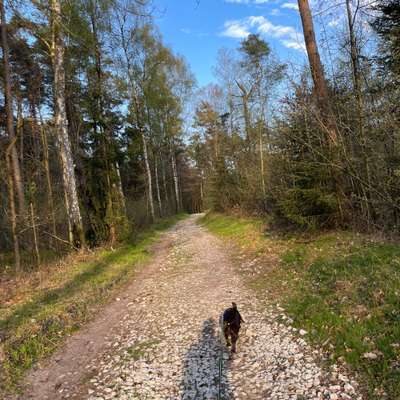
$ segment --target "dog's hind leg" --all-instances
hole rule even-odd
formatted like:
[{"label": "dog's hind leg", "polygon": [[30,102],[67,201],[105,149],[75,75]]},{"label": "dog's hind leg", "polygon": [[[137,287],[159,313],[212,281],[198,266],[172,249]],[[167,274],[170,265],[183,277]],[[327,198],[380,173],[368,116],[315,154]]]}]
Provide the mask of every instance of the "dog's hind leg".
[{"label": "dog's hind leg", "polygon": [[225,322],[224,322],[223,326],[225,341],[226,339],[226,344],[228,347],[231,346],[230,336],[231,330],[229,326],[230,325]]},{"label": "dog's hind leg", "polygon": [[232,342],[231,352],[236,353],[236,344],[238,339],[239,333],[239,329],[237,329],[231,328],[230,330]]}]

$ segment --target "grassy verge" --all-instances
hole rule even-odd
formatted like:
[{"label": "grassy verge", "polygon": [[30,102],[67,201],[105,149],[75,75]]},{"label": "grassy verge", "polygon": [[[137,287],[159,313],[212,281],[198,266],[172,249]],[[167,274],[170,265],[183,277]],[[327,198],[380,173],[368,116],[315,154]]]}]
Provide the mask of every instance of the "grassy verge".
[{"label": "grassy verge", "polygon": [[29,284],[20,286],[13,294],[12,298],[8,298],[5,305],[0,306],[0,393],[16,389],[18,382],[25,372],[38,360],[53,352],[62,342],[65,337],[78,329],[111,297],[113,293],[134,275],[138,266],[152,258],[148,248],[157,241],[160,233],[186,216],[179,215],[164,220],[139,234],[133,243],[126,244],[115,250],[99,250],[89,255],[80,255],[85,261],[78,261],[79,255],[66,259],[73,262],[69,266],[64,263],[63,267],[47,270],[39,285]]},{"label": "grassy verge", "polygon": [[[383,242],[370,237],[348,232],[333,232],[316,234],[312,237],[293,236],[289,238],[268,236],[263,231],[261,221],[241,219],[212,214],[205,217],[202,222],[214,233],[237,243],[248,256],[256,260],[254,267],[257,273],[247,275],[249,283],[264,297],[266,293],[273,294],[273,301],[280,302],[294,321],[294,325],[308,331],[308,340],[325,348],[331,355],[332,361],[342,361],[358,372],[366,387],[370,399],[400,399],[400,245]],[[268,257],[275,252],[275,258]]]}]

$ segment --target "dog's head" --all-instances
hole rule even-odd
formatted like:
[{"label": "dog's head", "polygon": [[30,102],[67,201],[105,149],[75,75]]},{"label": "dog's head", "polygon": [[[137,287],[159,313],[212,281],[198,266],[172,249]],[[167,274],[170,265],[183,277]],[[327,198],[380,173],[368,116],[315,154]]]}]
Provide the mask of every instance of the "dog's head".
[{"label": "dog's head", "polygon": [[232,302],[232,307],[231,307],[226,310],[225,311],[223,315],[223,319],[231,324],[233,323],[238,325],[239,327],[241,322],[244,322],[238,310],[236,302]]}]

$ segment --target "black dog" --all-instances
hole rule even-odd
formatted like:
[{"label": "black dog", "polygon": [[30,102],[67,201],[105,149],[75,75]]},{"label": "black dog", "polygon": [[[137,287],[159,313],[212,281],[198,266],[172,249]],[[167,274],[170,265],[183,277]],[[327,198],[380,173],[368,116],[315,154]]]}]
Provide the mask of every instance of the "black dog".
[{"label": "black dog", "polygon": [[236,303],[232,303],[232,307],[225,310],[222,317],[222,326],[227,346],[231,346],[231,350],[233,353],[236,352],[236,343],[238,339],[239,335],[240,326],[242,322],[244,322],[237,308]]}]

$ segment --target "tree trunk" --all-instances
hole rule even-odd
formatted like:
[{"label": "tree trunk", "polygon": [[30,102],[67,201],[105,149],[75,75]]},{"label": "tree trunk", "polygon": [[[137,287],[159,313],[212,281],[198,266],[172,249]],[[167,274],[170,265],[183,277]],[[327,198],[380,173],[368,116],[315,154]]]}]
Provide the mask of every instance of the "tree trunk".
[{"label": "tree trunk", "polygon": [[262,123],[259,123],[259,142],[260,162],[260,172],[261,178],[262,190],[264,198],[265,200],[266,194],[265,176],[264,159],[264,153],[263,146],[264,148],[262,132],[264,127]]},{"label": "tree trunk", "polygon": [[85,246],[85,241],[83,227],[78,198],[73,160],[70,141],[68,134],[68,125],[65,104],[65,81],[64,58],[64,47],[61,35],[61,8],[59,0],[52,0],[52,29],[53,33],[52,44],[52,52],[54,76],[54,101],[55,123],[62,167],[63,182],[66,200],[67,215],[71,227],[73,239],[72,245]]},{"label": "tree trunk", "polygon": [[329,149],[329,154],[331,159],[331,163],[330,167],[335,187],[340,222],[344,220],[344,211],[343,203],[345,198],[343,190],[344,190],[343,174],[341,168],[342,164],[341,160],[339,144],[339,134],[337,126],[330,102],[328,89],[317,45],[315,35],[311,12],[308,0],[298,0],[299,9],[301,17],[307,53],[314,86],[314,90],[317,100],[321,116],[322,127],[325,131]]},{"label": "tree trunk", "polygon": [[7,34],[6,19],[4,4],[3,0],[0,0],[1,34],[1,43],[3,55],[3,70],[4,90],[7,133],[11,144],[10,153],[13,180],[18,200],[18,209],[20,216],[25,217],[26,212],[24,192],[19,160],[17,150],[15,144],[16,142],[15,137],[13,115],[13,104],[11,81],[9,58],[9,50]]},{"label": "tree trunk", "polygon": [[[54,238],[58,237],[57,236],[56,219],[55,214],[54,201],[52,185],[50,172],[49,157],[49,150],[47,137],[47,133],[44,128],[44,123],[41,114],[39,110],[40,124],[40,135],[42,144],[43,152],[43,164],[45,171],[47,190],[47,200],[49,211],[51,215],[52,231]],[[56,239],[54,242],[56,248],[58,248],[58,242]],[[36,114],[34,111],[34,118]]]},{"label": "tree trunk", "polygon": [[246,95],[244,95],[242,96],[243,108],[245,124],[246,140],[248,144],[249,146],[251,142],[251,138],[250,119],[250,115],[248,105],[248,99]]},{"label": "tree trunk", "polygon": [[123,189],[121,175],[120,173],[120,169],[118,164],[116,161],[115,166],[115,168],[117,176],[117,184],[119,196],[120,197],[121,207],[124,213],[125,216],[126,214],[126,204],[125,197]]},{"label": "tree trunk", "polygon": [[306,47],[315,91],[318,102],[327,134],[329,144],[335,146],[338,144],[338,135],[336,123],[332,112],[328,90],[320,57],[316,42],[312,16],[308,0],[298,0],[299,9],[301,17]]},{"label": "tree trunk", "polygon": [[15,203],[14,192],[14,183],[12,166],[11,151],[15,144],[16,138],[14,138],[12,142],[7,146],[6,153],[7,176],[8,198],[9,202],[10,216],[11,228],[13,240],[14,254],[14,260],[16,273],[20,273],[21,269],[21,261],[19,243],[18,235],[17,230],[17,219]]},{"label": "tree trunk", "polygon": [[147,193],[148,203],[147,203],[150,207],[151,217],[153,221],[155,220],[154,203],[153,201],[151,173],[148,159],[147,146],[145,135],[144,120],[143,115],[144,107],[140,103],[139,96],[136,88],[136,84],[133,72],[133,66],[130,57],[128,53],[128,45],[130,38],[126,38],[124,30],[123,25],[120,25],[120,35],[121,43],[123,51],[125,57],[127,77],[128,77],[130,85],[130,93],[133,101],[134,113],[136,117],[136,123],[139,131],[142,136],[144,158],[145,160],[145,166],[147,178]]},{"label": "tree trunk", "polygon": [[[117,240],[117,217],[121,212],[125,214],[125,199],[123,198],[122,185],[120,179],[119,171],[117,171],[116,166],[111,160],[110,154],[112,147],[113,141],[110,130],[107,128],[104,109],[103,92],[103,70],[101,52],[101,46],[98,38],[97,5],[96,1],[91,0],[89,12],[94,42],[94,50],[96,77],[94,99],[96,103],[96,112],[94,124],[95,130],[98,124],[102,135],[101,144],[105,166],[105,171],[107,187],[107,219],[111,244],[114,245]],[[115,197],[120,198],[117,204],[121,207],[115,208]]]},{"label": "tree trunk", "polygon": [[243,110],[245,125],[246,141],[249,146],[250,146],[251,138],[251,121],[250,114],[248,106],[249,94],[243,85],[236,81],[236,83],[240,90],[242,94],[241,94]]},{"label": "tree trunk", "polygon": [[354,29],[355,17],[352,12],[350,0],[346,0],[346,7],[350,41],[350,52],[352,65],[353,79],[353,87],[356,98],[357,105],[358,123],[359,138],[361,145],[361,156],[363,161],[367,184],[366,186],[363,181],[361,183],[364,200],[365,214],[369,229],[370,219],[369,188],[371,187],[370,168],[368,157],[366,138],[364,126],[365,122],[364,111],[364,101],[362,92],[359,57],[357,46],[357,41]]},{"label": "tree trunk", "polygon": [[169,212],[170,211],[169,200],[167,184],[166,175],[166,170],[165,163],[162,158],[162,156],[161,155],[162,171],[163,184],[165,199],[165,203],[167,208],[167,212]]},{"label": "tree trunk", "polygon": [[[16,131],[16,135],[19,140],[20,147],[19,150],[20,155],[19,156],[20,163],[23,165],[24,163],[24,131],[23,127],[22,106],[22,101],[20,96],[16,96],[17,100],[17,118]],[[34,154],[35,158],[37,156],[37,152],[35,152]],[[33,132],[33,140],[35,140],[34,134]],[[34,146],[35,151],[36,150],[36,146]],[[20,178],[23,179],[23,176]]]},{"label": "tree trunk", "polygon": [[147,142],[144,132],[142,132],[143,152],[145,164],[146,173],[147,177],[147,181],[148,197],[150,208],[151,217],[154,222],[155,219],[154,201],[153,198],[152,179],[149,161],[148,159]]},{"label": "tree trunk", "polygon": [[173,175],[174,187],[175,194],[176,208],[176,212],[180,212],[182,210],[181,207],[180,193],[177,169],[175,152],[171,144],[170,150],[172,171]]},{"label": "tree trunk", "polygon": [[363,137],[364,124],[363,123],[363,98],[361,88],[361,81],[359,63],[359,59],[357,46],[357,42],[354,30],[354,23],[355,21],[352,13],[351,4],[351,0],[346,0],[346,6],[348,22],[350,41],[350,51],[352,64],[353,80],[355,94],[357,99],[358,111],[359,112],[360,124],[359,128],[362,133],[359,137]]},{"label": "tree trunk", "polygon": [[203,206],[204,196],[203,178],[203,171],[201,171],[200,182],[200,194],[201,206]]},{"label": "tree trunk", "polygon": [[33,233],[34,243],[35,252],[37,264],[37,267],[41,266],[40,265],[40,255],[38,241],[38,237],[36,227],[34,207],[32,201],[30,204],[31,221]]},{"label": "tree trunk", "polygon": [[[71,218],[68,217],[67,219],[68,223],[68,240],[72,247],[74,247],[74,234],[72,222]],[[65,185],[64,187],[64,200],[66,209],[68,215],[68,210],[70,209],[69,200],[67,192],[65,189]]]},{"label": "tree trunk", "polygon": [[163,213],[161,197],[160,192],[159,179],[158,168],[157,155],[155,155],[154,165],[155,171],[156,189],[157,197],[159,208],[160,217],[162,217]]},{"label": "tree trunk", "polygon": [[230,134],[232,137],[234,130],[234,105],[233,98],[231,90],[229,90],[228,98],[229,114],[229,122]]},{"label": "tree trunk", "polygon": [[[116,220],[114,211],[113,190],[114,188],[112,184],[108,166],[108,162],[106,162],[106,173],[107,195],[106,218],[107,218],[109,229],[109,239],[112,247],[117,241],[117,235]],[[104,153],[105,158],[108,156]],[[104,145],[103,148],[105,153]]]}]

